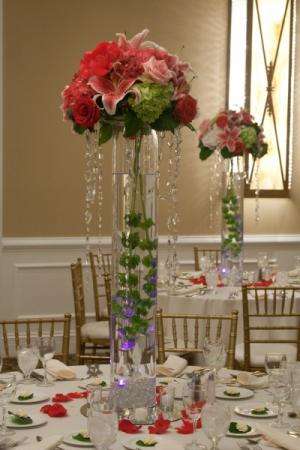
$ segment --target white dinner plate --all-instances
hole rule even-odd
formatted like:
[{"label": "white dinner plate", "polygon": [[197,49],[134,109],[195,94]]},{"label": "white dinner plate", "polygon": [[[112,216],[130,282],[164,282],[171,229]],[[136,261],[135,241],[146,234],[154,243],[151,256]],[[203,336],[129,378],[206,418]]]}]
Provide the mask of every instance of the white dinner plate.
[{"label": "white dinner plate", "polygon": [[73,434],[74,435],[78,434],[78,430],[77,432],[75,431],[63,439],[63,443],[78,447],[85,447],[94,448],[94,446],[92,442],[82,442],[77,440],[73,438]]},{"label": "white dinner plate", "polygon": [[21,425],[23,424],[18,424],[12,421],[12,417],[9,416],[7,422],[7,427],[10,428],[32,428],[40,426],[47,423],[47,420],[45,416],[39,415],[30,415],[30,416],[33,421],[33,423]]},{"label": "white dinner plate", "polygon": [[33,397],[33,398],[25,400],[18,400],[18,394],[13,400],[12,398],[11,403],[18,404],[29,404],[40,403],[49,400],[49,396],[47,395],[34,394]]},{"label": "white dinner plate", "polygon": [[177,278],[182,279],[199,279],[202,274],[202,272],[200,271],[193,271],[189,272],[184,272]]},{"label": "white dinner plate", "polygon": [[269,410],[268,410],[266,414],[258,415],[260,414],[253,414],[251,411],[259,406],[256,405],[249,405],[241,407],[237,405],[234,409],[235,413],[236,413],[243,416],[250,417],[257,419],[261,419],[275,417],[279,414],[273,409],[268,407]]},{"label": "white dinner plate", "polygon": [[253,427],[251,427],[251,430],[245,433],[233,433],[229,431],[227,431],[226,435],[232,437],[237,437],[239,438],[244,437],[246,438],[251,436],[255,436],[259,435],[258,431]]},{"label": "white dinner plate", "polygon": [[105,381],[106,382],[106,386],[104,387],[109,387],[110,383],[107,379],[105,379],[102,377],[95,377],[85,380],[83,380],[79,385],[79,387],[84,389],[93,388],[91,387],[95,388],[101,386],[101,385],[99,382]]},{"label": "white dinner plate", "polygon": [[252,397],[254,394],[254,392],[248,389],[242,388],[236,388],[237,390],[240,394],[240,396],[229,396],[223,393],[226,391],[226,386],[221,387],[223,388],[217,388],[216,393],[216,397],[221,399],[236,400],[244,399]]},{"label": "white dinner plate", "polygon": [[136,444],[137,441],[145,439],[150,437],[151,436],[158,444],[161,440],[161,437],[157,435],[153,434],[153,435],[148,434],[146,435],[141,435],[137,434],[135,438],[131,438],[130,440],[123,442],[123,445],[126,449],[131,450],[144,450],[148,448],[149,449],[153,449],[155,450],[156,446],[150,447],[140,446]]}]

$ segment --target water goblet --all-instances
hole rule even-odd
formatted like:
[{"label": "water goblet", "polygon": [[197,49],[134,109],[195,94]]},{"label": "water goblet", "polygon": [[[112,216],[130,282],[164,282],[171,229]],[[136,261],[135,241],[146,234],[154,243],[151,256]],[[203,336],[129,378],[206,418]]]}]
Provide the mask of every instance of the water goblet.
[{"label": "water goblet", "polygon": [[90,399],[90,406],[88,414],[88,427],[90,438],[97,450],[108,450],[111,444],[116,440],[118,425],[118,419],[116,411],[116,403],[114,398],[111,394],[110,389],[103,390],[105,389],[98,389],[94,391],[94,399]]},{"label": "water goblet", "polygon": [[42,363],[44,371],[44,380],[37,384],[39,384],[39,386],[45,387],[53,385],[53,383],[48,380],[47,371],[47,362],[51,359],[52,359],[55,353],[55,340],[53,336],[40,336],[42,337],[38,337],[36,341],[36,345],[38,349],[38,354],[39,358]]},{"label": "water goblet", "polygon": [[297,272],[297,276],[300,276],[300,256],[295,256],[295,258],[294,267]]},{"label": "water goblet", "polygon": [[207,272],[206,277],[207,287],[208,289],[212,289],[212,294],[215,294],[216,292],[216,288],[218,284],[218,280],[219,278],[217,269],[214,267]]},{"label": "water goblet", "polygon": [[0,373],[2,371],[3,361],[3,359],[1,355],[0,356]]},{"label": "water goblet", "polygon": [[210,267],[211,263],[210,258],[207,256],[202,256],[199,261],[200,268],[204,275],[206,275]]},{"label": "water goblet", "polygon": [[206,366],[211,367],[217,376],[217,371],[222,367],[224,367],[226,357],[226,353],[224,344],[223,340],[219,337],[214,338],[210,337],[205,337],[203,344],[203,354]]},{"label": "water goblet", "polygon": [[281,353],[271,352],[272,353],[267,353],[265,356],[265,369],[268,374],[270,374],[272,370],[276,369],[283,368],[285,367],[287,362],[287,358],[285,354]]},{"label": "water goblet", "polygon": [[7,403],[15,396],[16,390],[16,376],[9,374],[0,374],[0,405],[2,408],[2,424],[0,433],[0,437],[4,437],[9,435],[14,434],[14,431],[8,430],[6,425],[7,411],[6,412]]},{"label": "water goblet", "polygon": [[173,384],[169,384],[165,386],[160,386],[159,395],[160,402],[159,407],[160,411],[163,415],[164,418],[168,419],[172,419],[173,417],[174,408],[175,392],[175,387]]},{"label": "water goblet", "polygon": [[193,440],[184,446],[186,450],[206,450],[207,448],[206,446],[198,443],[196,439],[197,422],[201,415],[202,408],[206,402],[206,390],[200,385],[195,385],[188,383],[183,390],[183,403],[187,414],[192,421],[193,425]]},{"label": "water goblet", "polygon": [[17,357],[18,365],[24,376],[24,379],[20,381],[20,383],[27,384],[34,382],[30,377],[32,372],[37,366],[39,359],[38,353],[38,349],[34,346],[26,347],[28,346],[19,346],[17,349]]},{"label": "water goblet", "polygon": [[231,421],[231,413],[229,407],[218,402],[213,403],[204,405],[201,416],[202,423],[202,427],[204,432],[211,441],[212,445],[210,450],[218,450],[218,444],[221,439],[225,436]]},{"label": "water goblet", "polygon": [[[291,401],[294,412],[298,415],[296,417],[300,419],[300,384],[298,384],[292,383],[291,392]],[[299,436],[300,434],[300,424],[293,424],[288,433],[292,435],[296,435]]]},{"label": "water goblet", "polygon": [[289,399],[291,388],[291,378],[289,369],[283,368],[273,369],[269,372],[269,381],[270,389],[273,395],[273,401],[278,407],[278,414],[277,419],[274,420],[271,425],[276,428],[284,428],[289,426],[289,424],[283,420],[283,407]]}]

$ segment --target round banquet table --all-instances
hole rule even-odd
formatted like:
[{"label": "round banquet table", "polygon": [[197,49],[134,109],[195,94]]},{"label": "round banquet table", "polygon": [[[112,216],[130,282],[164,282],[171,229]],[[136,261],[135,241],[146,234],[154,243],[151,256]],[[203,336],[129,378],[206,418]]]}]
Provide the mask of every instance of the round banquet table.
[{"label": "round banquet table", "polygon": [[158,304],[162,309],[164,313],[177,314],[183,314],[226,315],[230,314],[232,310],[238,310],[239,314],[238,321],[237,344],[243,342],[243,325],[242,302],[242,297],[241,288],[237,287],[222,287],[216,288],[214,292],[202,290],[199,286],[199,292],[177,294],[168,294],[164,291],[159,291],[158,296]]},{"label": "round banquet table", "polygon": [[[87,419],[80,413],[80,407],[86,403],[86,399],[76,399],[64,404],[68,411],[67,416],[59,418],[45,416],[47,423],[39,427],[27,429],[16,429],[16,437],[27,436],[26,445],[36,443],[36,435],[44,437],[60,434],[66,436],[87,428]],[[78,378],[72,381],[56,381],[54,385],[50,387],[41,388],[34,384],[28,386],[36,393],[49,395],[50,399],[55,393],[67,393],[80,390],[79,385],[82,383],[79,378],[86,374],[86,366],[71,366]],[[270,402],[272,398],[268,390],[261,389],[256,391],[251,399],[229,400],[217,400],[226,403],[231,407],[233,421],[246,421],[249,425],[254,426],[257,420],[249,419],[245,417],[237,416],[234,412],[234,407],[237,405],[241,406],[251,402],[252,404],[261,405],[266,402]],[[185,443],[191,441],[192,435],[190,434],[186,435],[178,434],[175,429],[181,422],[177,421],[172,423],[169,431],[165,434],[159,436],[160,450],[183,450]],[[119,431],[117,437],[117,441],[111,446],[111,450],[125,450],[124,444],[133,439],[138,438],[139,434],[128,434]],[[238,443],[245,442],[245,439],[229,437],[224,437],[220,443],[220,450],[237,450],[240,448]],[[49,400],[43,403],[26,405],[21,407],[30,415],[38,414],[42,405],[52,402]],[[204,443],[210,448],[209,441],[201,429],[197,431],[198,441]],[[109,365],[104,365],[100,367],[103,371],[103,380],[109,381]],[[79,449],[84,447],[75,447],[62,443],[56,448],[66,450]],[[10,403],[8,409],[14,411],[20,409],[20,405]],[[273,419],[264,418],[262,422],[269,424]],[[142,432],[147,434],[147,426],[142,426]],[[270,447],[262,445],[262,450],[270,449]],[[25,385],[21,385],[20,389],[24,390]],[[289,419],[292,424],[296,419]],[[186,370],[190,370],[189,366]]]}]

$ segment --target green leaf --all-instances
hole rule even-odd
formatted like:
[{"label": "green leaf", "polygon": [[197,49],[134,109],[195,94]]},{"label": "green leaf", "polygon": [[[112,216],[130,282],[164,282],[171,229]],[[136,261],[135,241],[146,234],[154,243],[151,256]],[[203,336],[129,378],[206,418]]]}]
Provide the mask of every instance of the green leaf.
[{"label": "green leaf", "polygon": [[227,147],[224,147],[221,151],[221,155],[222,155],[224,159],[228,159],[233,157],[234,155],[233,153],[229,151]]},{"label": "green leaf", "polygon": [[101,126],[100,130],[99,131],[99,145],[101,145],[108,141],[112,137],[113,133],[113,128],[111,124],[104,122]]},{"label": "green leaf", "polygon": [[171,109],[167,109],[160,115],[158,119],[151,123],[151,127],[156,130],[159,131],[169,131],[174,132],[175,128],[179,127],[179,122],[174,116]]},{"label": "green leaf", "polygon": [[82,135],[86,130],[86,127],[83,127],[75,123],[74,122],[73,128],[75,132]]},{"label": "green leaf", "polygon": [[138,131],[142,129],[144,124],[142,120],[138,118],[134,111],[130,110],[128,110],[125,116],[125,126],[124,137],[132,137],[136,135]]},{"label": "green leaf", "polygon": [[186,123],[186,127],[190,129],[191,131],[196,132],[196,130],[191,123],[188,123],[187,125]]},{"label": "green leaf", "polygon": [[200,146],[199,144],[200,149],[199,158],[204,161],[205,160],[210,156],[213,154],[213,150],[208,147],[204,146],[200,141]]}]

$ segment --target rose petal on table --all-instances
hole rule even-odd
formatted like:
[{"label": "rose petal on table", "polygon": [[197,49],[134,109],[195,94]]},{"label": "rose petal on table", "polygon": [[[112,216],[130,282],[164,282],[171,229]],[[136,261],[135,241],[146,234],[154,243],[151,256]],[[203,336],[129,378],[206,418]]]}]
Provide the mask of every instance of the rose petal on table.
[{"label": "rose petal on table", "polygon": [[139,432],[142,426],[133,424],[129,419],[121,419],[119,422],[119,430],[125,432],[125,433],[134,434]]},{"label": "rose petal on table", "polygon": [[183,419],[182,421],[182,425],[178,427],[175,428],[177,432],[177,433],[184,434],[189,434],[193,433],[193,425],[191,421],[187,419]]},{"label": "rose petal on table", "polygon": [[65,407],[59,403],[55,403],[52,405],[48,404],[41,407],[40,411],[44,413],[49,415],[51,417],[62,417],[66,415],[67,413],[67,411]]},{"label": "rose petal on table", "polygon": [[87,398],[89,391],[84,391],[82,392],[71,392],[66,394],[70,399],[74,399]]},{"label": "rose petal on table", "polygon": [[149,426],[148,429],[149,433],[154,434],[161,434],[166,433],[168,429],[170,426],[170,420],[164,419],[162,414],[159,414],[159,416],[157,420],[155,421],[154,425]]},{"label": "rose petal on table", "polygon": [[198,278],[194,279],[195,278],[190,278],[189,281],[193,284],[201,285],[206,286],[207,284],[206,279],[204,275],[203,275]]},{"label": "rose petal on table", "polygon": [[52,401],[54,402],[58,402],[61,403],[70,401],[73,399],[69,396],[61,393],[56,393],[58,394],[54,394],[56,395],[52,397]]}]

